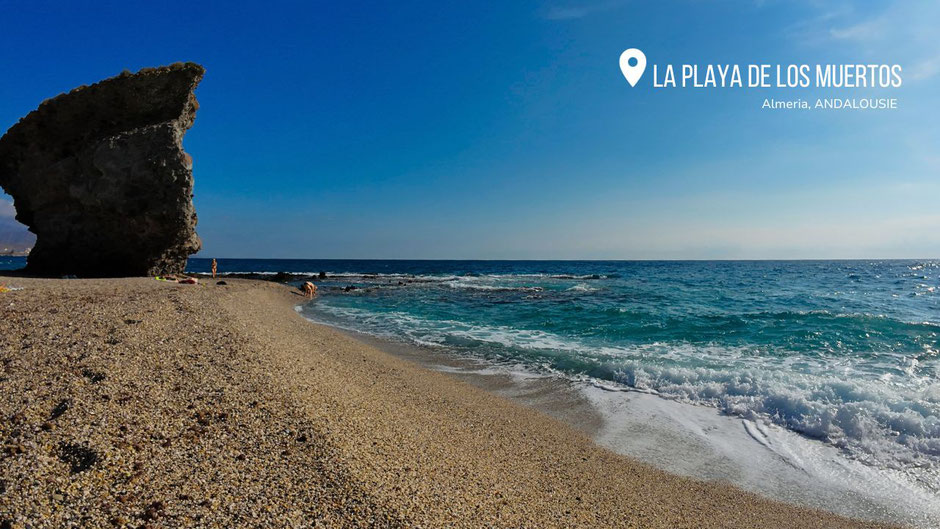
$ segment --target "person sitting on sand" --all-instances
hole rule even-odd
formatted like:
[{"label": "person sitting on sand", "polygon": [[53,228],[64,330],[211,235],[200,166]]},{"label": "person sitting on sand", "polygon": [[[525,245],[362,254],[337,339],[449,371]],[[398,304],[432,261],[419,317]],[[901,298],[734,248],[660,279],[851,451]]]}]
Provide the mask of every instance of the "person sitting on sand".
[{"label": "person sitting on sand", "polygon": [[308,281],[301,286],[305,298],[312,298],[316,295],[317,287],[312,282]]}]

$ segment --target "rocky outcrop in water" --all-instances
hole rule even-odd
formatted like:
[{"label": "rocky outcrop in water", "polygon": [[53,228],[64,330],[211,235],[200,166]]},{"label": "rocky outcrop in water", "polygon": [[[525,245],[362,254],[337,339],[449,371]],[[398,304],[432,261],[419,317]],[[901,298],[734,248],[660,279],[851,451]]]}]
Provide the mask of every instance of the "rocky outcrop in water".
[{"label": "rocky outcrop in water", "polygon": [[170,66],[125,73],[89,86],[83,86],[46,101],[22,119],[0,139],[0,186],[15,199],[16,218],[38,237],[28,258],[27,271],[41,275],[130,276],[181,273],[188,257],[202,247],[195,230],[197,219],[192,200],[193,187],[192,160],[182,149],[182,136],[193,125],[198,104],[193,92],[205,73],[200,64],[178,63]]}]

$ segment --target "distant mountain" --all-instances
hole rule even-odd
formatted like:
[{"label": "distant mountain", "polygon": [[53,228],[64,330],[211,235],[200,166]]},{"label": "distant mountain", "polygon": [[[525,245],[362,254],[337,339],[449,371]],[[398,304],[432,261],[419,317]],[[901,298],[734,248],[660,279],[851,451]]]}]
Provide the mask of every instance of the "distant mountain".
[{"label": "distant mountain", "polygon": [[27,231],[26,227],[19,223],[11,216],[0,215],[0,255],[9,253],[20,254],[29,249],[35,244],[35,235]]}]

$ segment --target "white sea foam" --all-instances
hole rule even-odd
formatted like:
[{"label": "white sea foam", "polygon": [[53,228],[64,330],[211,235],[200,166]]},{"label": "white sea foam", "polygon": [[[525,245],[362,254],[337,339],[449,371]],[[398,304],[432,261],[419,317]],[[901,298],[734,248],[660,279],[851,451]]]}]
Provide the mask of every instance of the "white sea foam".
[{"label": "white sea foam", "polygon": [[543,287],[533,286],[518,286],[494,284],[487,284],[475,282],[471,282],[466,280],[452,280],[445,283],[450,287],[456,289],[463,289],[496,292],[509,292],[513,291],[526,292],[540,292],[544,290]]},{"label": "white sea foam", "polygon": [[598,290],[598,288],[593,287],[585,283],[579,283],[575,285],[566,289],[567,291],[580,292],[594,292]]},{"label": "white sea foam", "polygon": [[900,388],[883,383],[879,380],[862,380],[823,374],[800,374],[774,369],[726,369],[657,366],[635,360],[623,362],[616,379],[631,387],[654,390],[660,395],[684,402],[711,405],[728,414],[751,420],[769,422],[844,449],[848,455],[868,464],[905,471],[931,489],[940,493],[940,402],[936,398],[940,388],[936,383],[919,388]]},{"label": "white sea foam", "polygon": [[650,395],[631,394],[624,396],[584,385],[584,393],[605,418],[604,426],[597,436],[597,441],[613,450],[644,460],[672,472],[699,478],[729,481],[741,487],[779,499],[833,511],[844,515],[926,528],[937,527],[940,522],[940,504],[935,493],[903,472],[868,465],[846,458],[840,449],[799,435],[787,429],[763,422],[718,414],[706,407],[690,405]]}]

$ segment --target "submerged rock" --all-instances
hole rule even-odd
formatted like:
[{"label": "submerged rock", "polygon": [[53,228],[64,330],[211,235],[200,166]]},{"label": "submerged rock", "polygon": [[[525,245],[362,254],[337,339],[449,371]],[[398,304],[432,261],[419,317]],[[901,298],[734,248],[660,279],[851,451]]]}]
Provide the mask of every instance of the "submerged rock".
[{"label": "submerged rock", "polygon": [[0,139],[0,187],[15,199],[16,218],[38,237],[28,258],[27,271],[43,275],[118,276],[175,274],[183,272],[188,256],[202,247],[195,230],[197,219],[192,200],[193,182],[191,157],[182,150],[182,136],[193,125],[198,104],[193,92],[205,73],[200,64],[180,63],[165,67],[144,69],[134,74],[127,72],[87,87],[83,86],[46,101],[22,119]]}]

